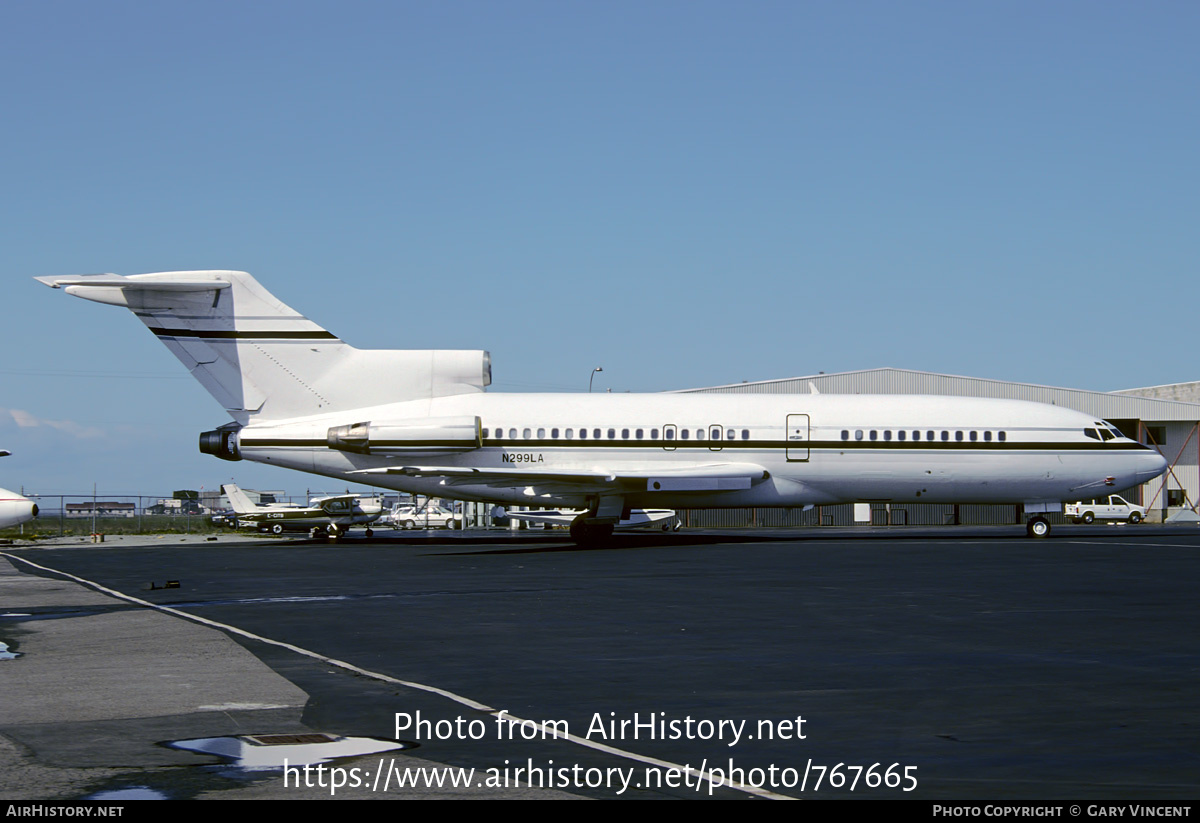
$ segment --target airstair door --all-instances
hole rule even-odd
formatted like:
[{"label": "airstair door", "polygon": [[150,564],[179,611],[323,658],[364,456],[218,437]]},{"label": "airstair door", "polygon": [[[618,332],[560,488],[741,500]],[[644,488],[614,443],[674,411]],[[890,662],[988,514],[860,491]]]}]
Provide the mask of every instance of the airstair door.
[{"label": "airstair door", "polygon": [[809,457],[809,414],[789,414],[787,418],[786,435],[786,456],[788,461],[807,461]]}]

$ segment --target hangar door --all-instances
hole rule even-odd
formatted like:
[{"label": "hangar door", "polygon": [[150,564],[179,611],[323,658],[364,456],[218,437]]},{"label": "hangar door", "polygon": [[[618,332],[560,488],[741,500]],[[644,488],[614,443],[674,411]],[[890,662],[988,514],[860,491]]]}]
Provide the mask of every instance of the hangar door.
[{"label": "hangar door", "polygon": [[790,461],[805,461],[809,459],[809,416],[805,414],[788,414],[786,428],[786,458]]}]

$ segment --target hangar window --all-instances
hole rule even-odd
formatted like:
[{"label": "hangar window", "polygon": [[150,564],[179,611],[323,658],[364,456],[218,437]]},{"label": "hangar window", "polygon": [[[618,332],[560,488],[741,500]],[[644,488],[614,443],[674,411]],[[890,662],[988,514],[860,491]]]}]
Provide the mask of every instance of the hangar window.
[{"label": "hangar window", "polygon": [[1145,433],[1144,442],[1151,445],[1157,445],[1162,446],[1166,444],[1166,426],[1152,426],[1144,425]]}]

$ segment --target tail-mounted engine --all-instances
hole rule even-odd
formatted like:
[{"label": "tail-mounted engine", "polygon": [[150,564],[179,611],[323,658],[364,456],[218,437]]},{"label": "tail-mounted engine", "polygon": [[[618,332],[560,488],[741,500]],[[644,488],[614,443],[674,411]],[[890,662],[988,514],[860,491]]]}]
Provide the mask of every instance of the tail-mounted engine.
[{"label": "tail-mounted engine", "polygon": [[415,419],[393,424],[373,424],[369,421],[329,428],[327,434],[328,447],[333,449],[364,454],[425,452],[440,453],[468,451],[482,446],[481,418],[474,416]]},{"label": "tail-mounted engine", "polygon": [[199,449],[201,453],[213,455],[223,460],[238,461],[242,459],[238,450],[238,429],[235,425],[228,428],[224,427],[211,431],[201,433],[199,437]]}]

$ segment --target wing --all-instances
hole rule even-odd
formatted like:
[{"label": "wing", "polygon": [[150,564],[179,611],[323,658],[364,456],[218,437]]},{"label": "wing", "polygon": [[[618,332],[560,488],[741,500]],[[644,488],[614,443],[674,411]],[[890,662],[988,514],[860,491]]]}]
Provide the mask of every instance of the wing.
[{"label": "wing", "polygon": [[447,466],[398,466],[360,470],[358,474],[385,474],[415,477],[440,477],[444,486],[481,486],[493,488],[532,488],[536,494],[571,493],[596,493],[619,494],[638,492],[706,492],[748,489],[768,478],[769,474],[762,466],[748,463],[709,463],[659,469],[655,468],[608,470],[558,470],[515,468],[470,468]]}]

